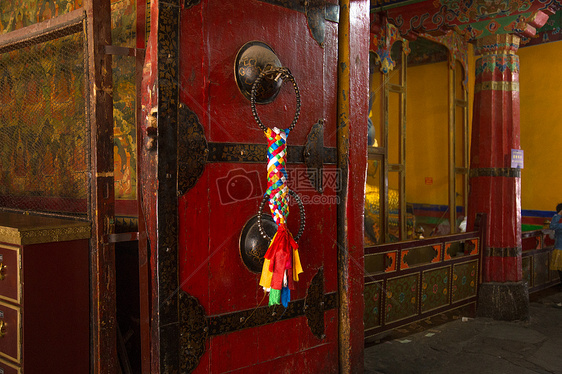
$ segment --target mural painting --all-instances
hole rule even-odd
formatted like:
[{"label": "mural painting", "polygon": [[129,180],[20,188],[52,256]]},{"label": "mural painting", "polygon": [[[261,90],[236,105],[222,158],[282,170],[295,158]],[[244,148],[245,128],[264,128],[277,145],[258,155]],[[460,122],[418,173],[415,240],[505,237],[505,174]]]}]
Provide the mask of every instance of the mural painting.
[{"label": "mural painting", "polygon": [[2,0],[0,3],[0,34],[6,33],[40,22],[53,18],[80,8],[83,4],[83,0]]},{"label": "mural painting", "polygon": [[[136,118],[135,114],[136,102],[135,57],[113,55],[113,61],[114,107],[113,111],[114,119],[114,163],[115,195],[116,199],[136,200]],[[136,47],[136,5],[135,0],[112,0],[111,4],[112,14],[112,45],[132,48]]]},{"label": "mural painting", "polygon": [[[83,50],[81,35],[75,35],[0,55],[0,145],[2,152],[0,159],[0,196],[29,196],[86,199],[88,193],[86,175],[89,157],[87,152],[88,136],[85,120],[84,79],[84,66],[83,55],[75,52]],[[134,57],[113,56],[114,84],[114,110],[115,194],[117,199],[136,199],[136,126],[135,113],[136,101],[135,62]],[[8,0],[0,2],[0,35],[82,8],[83,0]],[[129,47],[135,47],[136,9],[135,0],[113,0],[111,4],[112,10],[112,36],[114,45]],[[34,207],[19,206],[26,210]]]},{"label": "mural painting", "polygon": [[84,56],[76,51],[83,50],[83,39],[79,33],[62,38],[17,50],[0,55],[0,142],[2,149],[0,160],[0,195],[16,197],[52,197],[82,199],[87,197],[88,185],[87,176],[89,155],[87,147],[88,131],[85,121],[84,78]]}]

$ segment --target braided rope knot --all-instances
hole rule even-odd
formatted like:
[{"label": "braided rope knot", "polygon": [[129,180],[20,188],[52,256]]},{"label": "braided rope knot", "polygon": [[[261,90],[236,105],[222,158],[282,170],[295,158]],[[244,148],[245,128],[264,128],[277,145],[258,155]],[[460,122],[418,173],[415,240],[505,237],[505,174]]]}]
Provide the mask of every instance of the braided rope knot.
[{"label": "braided rope knot", "polygon": [[272,129],[268,128],[265,132],[268,142],[268,149],[267,153],[268,157],[267,173],[268,185],[265,195],[269,197],[269,205],[272,216],[275,222],[278,226],[285,224],[289,213],[289,206],[288,202],[289,192],[287,185],[286,156],[286,139],[291,129],[279,129],[275,127]]},{"label": "braided rope knot", "polygon": [[[268,200],[271,213],[274,221],[277,225],[277,232],[271,240],[267,251],[264,256],[264,262],[259,283],[269,295],[269,305],[282,304],[286,309],[290,300],[290,290],[294,290],[294,282],[298,282],[299,276],[303,271],[298,251],[298,245],[286,226],[287,219],[289,214],[289,203],[288,199],[290,191],[287,185],[286,156],[286,141],[289,133],[295,125],[300,113],[300,96],[297,85],[293,77],[287,69],[278,69],[276,80],[281,77],[288,78],[292,81],[296,93],[297,107],[293,121],[288,129],[267,128],[260,120],[256,110],[255,103],[256,90],[264,76],[273,72],[262,72],[253,85],[251,95],[251,105],[254,118],[264,132],[268,142],[268,148],[267,153],[268,157],[267,174],[268,187],[260,206],[260,212],[266,199]],[[304,223],[304,215],[301,215],[301,228]]]}]

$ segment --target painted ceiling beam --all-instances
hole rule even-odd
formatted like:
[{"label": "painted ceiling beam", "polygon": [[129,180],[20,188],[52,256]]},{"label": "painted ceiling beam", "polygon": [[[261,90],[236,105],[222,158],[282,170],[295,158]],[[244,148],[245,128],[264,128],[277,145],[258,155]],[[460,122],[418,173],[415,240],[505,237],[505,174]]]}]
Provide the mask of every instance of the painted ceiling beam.
[{"label": "painted ceiling beam", "polygon": [[515,33],[525,37],[532,37],[536,34],[536,30],[544,25],[550,16],[560,9],[560,3],[555,0],[499,0],[492,2],[481,0],[469,1],[455,0],[395,1],[380,5],[385,0],[378,0],[371,8],[371,13],[384,13],[389,22],[397,27],[401,35],[414,37],[423,33],[434,35],[445,35],[450,29],[466,35],[472,40],[488,35],[497,34]]}]

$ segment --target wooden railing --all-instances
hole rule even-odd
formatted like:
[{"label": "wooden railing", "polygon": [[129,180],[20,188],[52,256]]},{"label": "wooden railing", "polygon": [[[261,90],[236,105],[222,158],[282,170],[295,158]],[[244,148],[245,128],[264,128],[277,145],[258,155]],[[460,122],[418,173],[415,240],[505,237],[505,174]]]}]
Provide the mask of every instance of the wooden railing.
[{"label": "wooden railing", "polygon": [[477,292],[481,279],[482,248],[484,247],[485,229],[483,215],[477,218],[477,231],[412,241],[391,243],[365,248],[365,310],[364,314],[365,330],[365,337],[374,336],[384,331],[453,309],[476,303]]},{"label": "wooden railing", "polygon": [[536,292],[559,283],[558,273],[550,270],[550,254],[554,245],[554,239],[550,236],[553,234],[553,230],[544,229],[542,230],[527,231],[522,234],[522,258],[523,280],[528,282],[529,290],[530,293]]},{"label": "wooden railing", "polygon": [[[476,305],[478,287],[481,281],[482,250],[485,246],[485,223],[484,215],[477,218],[476,231],[412,241],[391,243],[365,248],[365,308],[364,317],[366,338],[377,335],[382,332],[438,314],[472,304]],[[554,243],[551,230],[544,229],[525,232],[522,235],[522,257],[523,281],[528,282],[530,293],[539,291],[559,283],[558,273],[550,270],[550,256]]]}]

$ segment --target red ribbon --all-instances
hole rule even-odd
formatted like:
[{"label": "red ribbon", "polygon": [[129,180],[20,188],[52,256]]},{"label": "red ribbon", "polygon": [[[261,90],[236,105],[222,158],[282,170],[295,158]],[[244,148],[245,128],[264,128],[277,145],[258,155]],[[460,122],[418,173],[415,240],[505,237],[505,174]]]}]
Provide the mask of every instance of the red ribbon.
[{"label": "red ribbon", "polygon": [[290,270],[292,269],[292,256],[294,250],[298,249],[298,245],[293,238],[289,231],[284,224],[278,226],[277,233],[265,255],[264,258],[270,260],[269,269],[272,274],[271,288],[280,290],[283,285],[283,281],[285,270],[289,270],[287,275],[288,285],[289,289],[294,290],[294,285],[292,273]]}]

